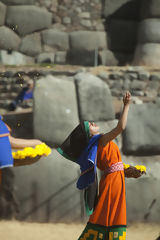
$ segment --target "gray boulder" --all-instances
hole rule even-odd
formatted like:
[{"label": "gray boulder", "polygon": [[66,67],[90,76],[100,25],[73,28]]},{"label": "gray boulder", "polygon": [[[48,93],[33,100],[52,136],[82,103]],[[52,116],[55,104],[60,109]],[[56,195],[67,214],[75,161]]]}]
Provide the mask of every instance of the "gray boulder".
[{"label": "gray boulder", "polygon": [[34,5],[35,4],[35,0],[1,0],[1,2],[5,3],[7,5]]},{"label": "gray boulder", "polygon": [[6,6],[2,3],[0,1],[0,26],[4,25],[5,21],[6,11]]},{"label": "gray boulder", "polygon": [[70,36],[70,42],[71,50],[83,50],[92,51],[96,49],[107,49],[107,36],[106,32],[81,31],[77,31],[75,32],[71,32],[69,36]]},{"label": "gray boulder", "polygon": [[103,13],[106,18],[110,17],[118,19],[136,19],[138,18],[139,8],[138,10],[139,5],[138,1],[134,0],[104,0],[104,6]]},{"label": "gray boulder", "polygon": [[159,29],[160,23],[160,19],[156,18],[158,19],[146,19],[141,22],[139,26],[139,32],[138,41],[140,44],[143,43],[160,43],[160,27]]},{"label": "gray boulder", "polygon": [[160,170],[160,164],[159,160],[160,156],[144,156],[146,157],[126,156],[122,155],[123,162],[130,164],[133,166],[140,165],[145,165],[146,167],[146,172],[147,174],[138,179],[132,179],[126,178],[125,181],[126,185],[126,189],[127,213],[127,218],[129,222],[146,222],[148,223],[159,222],[159,218],[160,198],[159,192],[160,178],[159,172]]},{"label": "gray boulder", "polygon": [[78,73],[75,77],[76,87],[77,85],[78,102],[80,119],[84,120],[93,121],[105,121],[114,119],[115,116],[114,111],[112,107],[112,97],[109,89],[107,84],[103,81],[97,77],[89,73]]},{"label": "gray boulder", "polygon": [[50,13],[46,10],[39,7],[33,6],[9,6],[7,10],[7,15],[6,24],[10,27],[14,27],[18,33],[22,36],[26,35],[33,32],[47,28],[51,25],[52,19],[52,14]]},{"label": "gray boulder", "polygon": [[54,63],[55,55],[53,52],[42,52],[44,53],[40,53],[38,56],[37,55],[35,59],[36,63]]},{"label": "gray boulder", "polygon": [[[64,158],[53,148],[52,154],[47,157],[43,158],[38,162],[32,165],[23,167],[19,167],[12,169],[15,176],[14,183],[15,184],[17,201],[19,202],[21,210],[18,214],[17,219],[25,221],[45,222],[60,223],[70,223],[77,222],[82,222],[84,213],[81,209],[84,209],[83,202],[83,193],[76,188],[76,183],[80,173],[78,165]],[[21,200],[25,198],[25,201]]]},{"label": "gray boulder", "polygon": [[114,51],[121,52],[133,52],[137,42],[137,36],[138,26],[138,22],[136,21],[121,20],[115,19],[111,19],[111,20],[108,26],[108,36],[109,42],[108,40],[109,49]]},{"label": "gray boulder", "polygon": [[75,49],[73,50],[69,50],[67,53],[67,60],[66,60],[68,64],[75,65],[92,66],[94,66],[95,62],[95,51],[79,50]]},{"label": "gray boulder", "polygon": [[160,143],[159,138],[160,132],[159,128],[160,122],[160,110],[158,106],[156,106],[156,104],[149,103],[147,104],[131,105],[128,120],[127,126],[123,136],[123,151],[125,154],[140,155],[149,155],[160,154]]},{"label": "gray boulder", "polygon": [[130,85],[130,89],[133,90],[145,90],[145,88],[147,84],[147,82],[143,82],[138,80],[133,80]]},{"label": "gray boulder", "polygon": [[141,18],[159,18],[160,16],[160,1],[158,0],[151,0],[147,1],[145,0],[141,0]]},{"label": "gray boulder", "polygon": [[11,53],[6,52],[8,51],[2,50],[0,52],[0,62],[1,64],[12,65],[27,65],[32,64],[34,63],[34,59],[31,57],[27,56],[15,51],[11,51],[13,52]]},{"label": "gray boulder", "polygon": [[117,66],[119,62],[117,58],[115,56],[112,51],[108,50],[102,50],[104,51],[100,51],[99,54],[100,64],[107,66]]},{"label": "gray boulder", "polygon": [[42,40],[45,45],[48,45],[56,49],[57,50],[68,50],[69,48],[69,37],[67,32],[63,32],[54,30],[52,29],[48,29],[50,30],[46,30],[42,32]]},{"label": "gray boulder", "polygon": [[21,52],[27,55],[31,56],[35,56],[40,53],[41,53],[42,49],[41,42],[41,38],[39,33],[34,33],[29,35],[28,35],[23,38],[21,42],[20,49],[19,47],[20,52]]},{"label": "gray boulder", "polygon": [[160,66],[160,44],[151,43],[147,43],[145,44],[141,44],[137,45],[134,56],[132,64],[136,66],[139,65],[156,66]]},{"label": "gray boulder", "polygon": [[73,129],[78,123],[78,116],[76,98],[76,94],[74,82],[66,80],[67,79],[62,80],[52,76],[53,75],[48,75],[44,78],[42,78],[36,82],[34,93],[34,136],[52,144],[61,144],[67,136]]},{"label": "gray boulder", "polygon": [[21,41],[19,37],[15,32],[8,28],[4,26],[0,27],[0,49],[13,50],[17,50],[19,46],[20,42]]},{"label": "gray boulder", "polygon": [[65,64],[66,62],[66,57],[67,53],[64,51],[57,51],[55,55],[55,63],[58,64]]}]

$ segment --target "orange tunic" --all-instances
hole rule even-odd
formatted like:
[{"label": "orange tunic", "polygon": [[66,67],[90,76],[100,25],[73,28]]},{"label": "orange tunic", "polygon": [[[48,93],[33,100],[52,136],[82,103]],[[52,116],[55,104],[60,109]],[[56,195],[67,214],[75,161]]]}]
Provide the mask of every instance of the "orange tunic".
[{"label": "orange tunic", "polygon": [[[119,171],[112,173],[103,175],[101,178],[99,186],[99,193],[98,202],[95,209],[93,213],[90,217],[89,222],[94,224],[98,224],[109,227],[121,225],[126,225],[126,207],[125,190],[125,186],[124,171]],[[119,149],[117,145],[113,142],[111,141],[105,146],[101,146],[101,144],[99,144],[97,154],[97,166],[100,170],[104,171],[106,168],[111,167],[111,165],[122,161]]]}]

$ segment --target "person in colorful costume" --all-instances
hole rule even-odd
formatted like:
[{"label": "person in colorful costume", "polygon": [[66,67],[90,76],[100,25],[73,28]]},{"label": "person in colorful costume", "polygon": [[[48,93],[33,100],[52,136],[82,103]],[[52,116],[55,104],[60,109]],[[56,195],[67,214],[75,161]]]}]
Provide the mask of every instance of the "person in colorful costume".
[{"label": "person in colorful costume", "polygon": [[2,170],[3,168],[12,167],[14,166],[14,160],[12,156],[12,153],[11,148],[16,149],[22,149],[26,147],[34,147],[37,145],[43,143],[39,140],[33,139],[25,139],[15,138],[10,135],[10,133],[11,129],[3,122],[2,117],[1,115],[0,118],[0,184],[2,180]]},{"label": "person in colorful costume", "polygon": [[[125,186],[125,180],[123,164],[118,146],[111,140],[115,139],[126,127],[129,105],[132,97],[128,91],[123,98],[123,103],[124,105],[121,116],[117,125],[114,129],[107,133],[103,134],[99,134],[99,127],[94,123],[86,121],[79,124],[57,150],[62,155],[66,158],[72,160],[80,165],[81,173],[76,186],[80,189],[85,189],[85,201],[87,213],[91,216],[83,232],[78,240],[126,240],[126,209]],[[97,187],[96,166],[103,171],[103,175],[101,178],[99,185],[99,192],[97,196]]]}]

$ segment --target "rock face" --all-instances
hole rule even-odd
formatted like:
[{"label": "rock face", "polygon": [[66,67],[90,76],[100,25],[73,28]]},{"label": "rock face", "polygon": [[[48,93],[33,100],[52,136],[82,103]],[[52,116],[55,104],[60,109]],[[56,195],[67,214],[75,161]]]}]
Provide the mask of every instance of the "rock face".
[{"label": "rock face", "polygon": [[160,1],[156,0],[152,0],[148,1],[143,0],[142,2],[141,0],[141,21],[139,27],[138,41],[133,60],[133,64],[136,65],[160,66],[160,62],[159,58],[160,54],[160,36],[159,27],[160,19],[159,21],[160,13]]},{"label": "rock face", "polygon": [[44,44],[47,45],[48,45],[58,50],[68,50],[69,48],[69,40],[68,33],[57,31],[50,29],[51,30],[46,30],[42,32],[42,39]]},{"label": "rock face", "polygon": [[70,38],[71,50],[77,49],[75,50],[81,50],[92,51],[96,49],[106,49],[107,47],[107,35],[105,32],[101,32],[83,31],[78,31],[70,33]]},{"label": "rock face", "polygon": [[127,221],[130,222],[137,221],[138,218],[140,222],[155,222],[159,223],[159,217],[160,199],[159,190],[160,178],[159,174],[160,168],[160,156],[144,157],[135,157],[129,156],[131,157],[126,157],[122,155],[123,162],[133,165],[145,165],[147,169],[147,174],[142,177],[138,179],[125,179],[126,187],[126,191],[127,213]]},{"label": "rock face", "polygon": [[150,104],[131,105],[130,111],[129,114],[127,126],[123,137],[123,151],[125,154],[140,155],[149,155],[160,154],[159,128],[160,122],[159,115],[160,117],[160,111],[159,107],[155,104],[149,103]]},{"label": "rock face", "polygon": [[49,74],[46,78],[42,78],[37,81],[34,93],[34,131],[35,137],[43,140],[52,144],[61,144],[78,123],[78,118],[75,88],[74,82],[65,80],[61,80],[50,75]]},{"label": "rock face", "polygon": [[36,33],[28,35],[22,39],[20,47],[20,51],[25,54],[31,56],[35,56],[41,53],[42,49],[41,42],[41,38],[39,33]]},{"label": "rock face", "polygon": [[2,3],[0,1],[0,26],[2,26],[5,22],[6,8],[6,6]]},{"label": "rock face", "polygon": [[140,65],[155,66],[159,66],[160,64],[160,43],[147,43],[143,44],[139,44],[136,48],[132,65]]},{"label": "rock face", "polygon": [[115,17],[116,18],[123,19],[127,18],[135,19],[137,16],[137,5],[138,1],[134,0],[118,0],[120,1],[112,0],[107,0],[103,1],[105,2],[104,12],[104,16],[107,18],[111,16]]},{"label": "rock face", "polygon": [[7,5],[31,5],[35,4],[35,0],[0,0]]},{"label": "rock face", "polygon": [[50,26],[51,24],[51,20],[52,16],[51,13],[50,13],[44,9],[34,6],[9,6],[7,11],[7,15],[6,24],[12,28],[14,27],[18,33],[22,36],[31,33],[35,31],[41,30]]},{"label": "rock face", "polygon": [[20,39],[16,33],[10,29],[4,26],[3,26],[1,27],[0,28],[0,49],[11,50],[17,50],[18,48],[20,43]]},{"label": "rock face", "polygon": [[[142,0],[141,3],[141,17],[145,19],[146,18],[159,18],[160,16],[160,4],[159,0],[152,0],[148,1]],[[145,8],[143,7],[145,4]]]},{"label": "rock face", "polygon": [[8,51],[2,50],[0,52],[0,61],[2,64],[11,65],[27,65],[32,64],[34,63],[34,59],[30,57],[20,53],[16,51],[12,51],[12,53],[10,53],[6,52]]},{"label": "rock face", "polygon": [[146,19],[140,23],[139,28],[139,42],[140,44],[145,43],[160,43],[160,32],[159,27],[160,23],[160,19],[156,18],[152,19]]},{"label": "rock face", "polygon": [[110,91],[106,83],[105,83],[97,77],[91,74],[87,73],[78,73],[75,77],[76,84],[79,104],[79,111],[80,119],[84,120],[93,121],[99,121],[110,120],[114,119],[114,112],[112,106],[112,99]]},{"label": "rock face", "polygon": [[[41,222],[63,222],[70,223],[76,220],[76,221],[81,222],[82,220],[83,199],[83,193],[76,188],[76,182],[78,178],[79,174],[79,166],[76,164],[60,156],[61,155],[54,148],[52,154],[45,159],[40,160],[39,162],[28,167],[14,168],[13,171],[15,175],[15,187],[19,190],[16,192],[16,196],[20,205],[20,211],[18,215],[18,219],[21,220]],[[20,202],[23,198],[28,199],[24,202]],[[38,173],[38,177],[35,173],[39,172]],[[36,211],[33,210],[36,208]]]}]

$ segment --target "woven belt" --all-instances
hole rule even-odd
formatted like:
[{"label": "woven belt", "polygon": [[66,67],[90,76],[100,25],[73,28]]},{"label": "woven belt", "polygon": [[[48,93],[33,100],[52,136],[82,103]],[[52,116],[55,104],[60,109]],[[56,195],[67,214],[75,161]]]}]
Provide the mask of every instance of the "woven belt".
[{"label": "woven belt", "polygon": [[122,162],[118,162],[114,164],[109,168],[108,168],[104,171],[102,172],[105,174],[107,174],[119,171],[123,171],[124,169],[123,163]]}]

